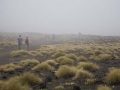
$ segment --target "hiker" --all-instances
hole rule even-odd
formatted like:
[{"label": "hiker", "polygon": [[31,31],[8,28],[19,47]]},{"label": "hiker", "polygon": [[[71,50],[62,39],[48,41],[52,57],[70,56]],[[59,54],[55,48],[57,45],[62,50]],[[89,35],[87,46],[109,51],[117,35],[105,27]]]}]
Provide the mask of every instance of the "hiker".
[{"label": "hiker", "polygon": [[23,40],[20,34],[17,40],[18,40],[18,49],[21,50],[22,42]]},{"label": "hiker", "polygon": [[26,48],[28,51],[29,49],[29,38],[27,36],[25,40]]},{"label": "hiker", "polygon": [[52,38],[54,41],[55,37],[55,34],[52,34]]}]

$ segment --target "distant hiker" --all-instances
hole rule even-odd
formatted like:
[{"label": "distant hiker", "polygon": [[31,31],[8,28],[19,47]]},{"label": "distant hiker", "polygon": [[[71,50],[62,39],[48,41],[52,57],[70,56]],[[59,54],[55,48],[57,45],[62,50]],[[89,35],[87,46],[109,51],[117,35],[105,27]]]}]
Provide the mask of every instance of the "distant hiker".
[{"label": "distant hiker", "polygon": [[23,40],[20,34],[17,40],[18,40],[18,49],[21,50],[22,42]]},{"label": "distant hiker", "polygon": [[52,34],[52,38],[54,41],[55,37],[55,34]]},{"label": "distant hiker", "polygon": [[26,48],[28,51],[29,49],[29,38],[27,36],[25,40]]}]

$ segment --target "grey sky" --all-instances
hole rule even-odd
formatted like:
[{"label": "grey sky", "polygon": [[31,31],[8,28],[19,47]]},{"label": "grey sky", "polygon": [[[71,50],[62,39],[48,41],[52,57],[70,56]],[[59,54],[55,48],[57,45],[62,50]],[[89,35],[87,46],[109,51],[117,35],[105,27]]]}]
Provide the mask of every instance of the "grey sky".
[{"label": "grey sky", "polygon": [[84,34],[88,34],[107,35],[120,35],[120,0],[0,0],[0,31],[21,31],[30,32],[51,33],[76,33],[80,32]]}]

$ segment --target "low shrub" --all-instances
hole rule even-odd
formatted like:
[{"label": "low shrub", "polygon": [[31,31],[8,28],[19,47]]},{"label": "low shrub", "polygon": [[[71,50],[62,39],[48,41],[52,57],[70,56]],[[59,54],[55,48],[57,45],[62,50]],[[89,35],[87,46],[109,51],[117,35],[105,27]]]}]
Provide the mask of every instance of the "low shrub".
[{"label": "low shrub", "polygon": [[58,64],[55,60],[46,60],[45,62],[52,66],[54,66]]},{"label": "low shrub", "polygon": [[60,62],[66,58],[65,56],[60,56],[62,57],[59,57],[55,60],[60,63]]},{"label": "low shrub", "polygon": [[59,63],[62,65],[72,65],[74,63],[72,59],[66,58],[65,58]]},{"label": "low shrub", "polygon": [[40,63],[39,62],[39,61],[35,59],[28,59],[20,61],[20,63],[19,64],[23,66],[34,66]]},{"label": "low shrub", "polygon": [[6,83],[0,80],[0,90],[2,89],[2,88],[5,84]]},{"label": "low shrub", "polygon": [[86,61],[88,59],[83,56],[79,56],[78,59],[78,61]]},{"label": "low shrub", "polygon": [[55,75],[59,78],[65,78],[74,77],[75,76],[77,71],[75,67],[71,67],[66,65],[64,65],[60,67],[59,68],[56,72]]},{"label": "low shrub", "polygon": [[32,85],[36,85],[41,83],[42,81],[42,79],[38,76],[34,74],[28,72],[26,73],[22,74],[24,75],[16,76],[11,78],[7,81],[3,82],[4,81],[0,81],[0,90],[29,90],[29,87],[27,86]]},{"label": "low shrub", "polygon": [[0,88],[0,90],[28,90],[30,89],[26,86],[21,84],[19,81],[18,76],[17,78],[15,77],[16,78],[11,78],[11,79],[5,82],[4,81],[4,85]]},{"label": "low shrub", "polygon": [[90,84],[94,84],[95,83],[95,79],[86,79],[86,80],[85,84],[90,85]]},{"label": "low shrub", "polygon": [[64,86],[60,85],[53,88],[55,89],[52,90],[64,90]]},{"label": "low shrub", "polygon": [[57,58],[61,56],[62,56],[66,55],[62,52],[58,52],[52,55],[53,58]]},{"label": "low shrub", "polygon": [[95,57],[95,55],[92,55],[88,58],[91,60],[95,60],[96,55]]},{"label": "low shrub", "polygon": [[28,51],[24,50],[19,50],[17,51],[12,51],[10,55],[12,57],[16,57],[25,55],[32,56],[34,55],[32,54]]},{"label": "low shrub", "polygon": [[77,60],[77,56],[74,54],[66,54],[65,56],[71,59],[76,60]]},{"label": "low shrub", "polygon": [[109,84],[115,84],[120,83],[120,69],[117,68],[115,69],[110,70],[109,74],[108,72],[106,78],[106,79]]},{"label": "low shrub", "polygon": [[4,51],[4,48],[0,48],[0,51]]},{"label": "low shrub", "polygon": [[28,85],[26,84],[31,85],[36,85],[41,83],[42,81],[42,79],[38,76],[32,73],[27,72],[25,73],[24,74],[20,76],[20,81],[22,85]]},{"label": "low shrub", "polygon": [[100,60],[110,60],[111,59],[111,55],[107,54],[101,54],[96,57],[94,59],[99,61]]},{"label": "low shrub", "polygon": [[101,85],[97,87],[97,90],[112,90],[110,87]]},{"label": "low shrub", "polygon": [[102,54],[103,52],[99,50],[95,50],[94,53],[96,55]]},{"label": "low shrub", "polygon": [[55,69],[47,63],[45,62],[43,62],[41,63],[31,69],[34,70],[46,70],[51,71]]},{"label": "low shrub", "polygon": [[78,70],[74,78],[74,79],[81,78],[92,78],[93,76],[93,74],[85,70],[81,69],[79,70]]},{"label": "low shrub", "polygon": [[43,54],[39,52],[38,52],[34,54],[35,57],[39,57],[43,56]]},{"label": "low shrub", "polygon": [[15,71],[13,70],[24,68],[22,66],[13,64],[11,63],[12,64],[1,65],[0,67],[0,71],[6,71],[4,72]]},{"label": "low shrub", "polygon": [[2,46],[5,48],[7,48],[11,46],[7,44],[6,44]]},{"label": "low shrub", "polygon": [[88,62],[79,62],[77,66],[77,69],[81,69],[90,70],[98,70],[100,67],[96,64]]}]

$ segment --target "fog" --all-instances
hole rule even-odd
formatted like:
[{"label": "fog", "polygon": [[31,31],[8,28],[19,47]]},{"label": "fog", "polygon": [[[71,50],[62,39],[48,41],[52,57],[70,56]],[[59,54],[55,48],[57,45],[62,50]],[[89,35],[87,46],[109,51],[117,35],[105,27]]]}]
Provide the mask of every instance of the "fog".
[{"label": "fog", "polygon": [[72,33],[76,34],[80,32],[80,33],[85,34],[104,35],[120,35],[120,0],[0,0],[0,31],[19,32],[35,32],[51,34],[68,34]]}]

